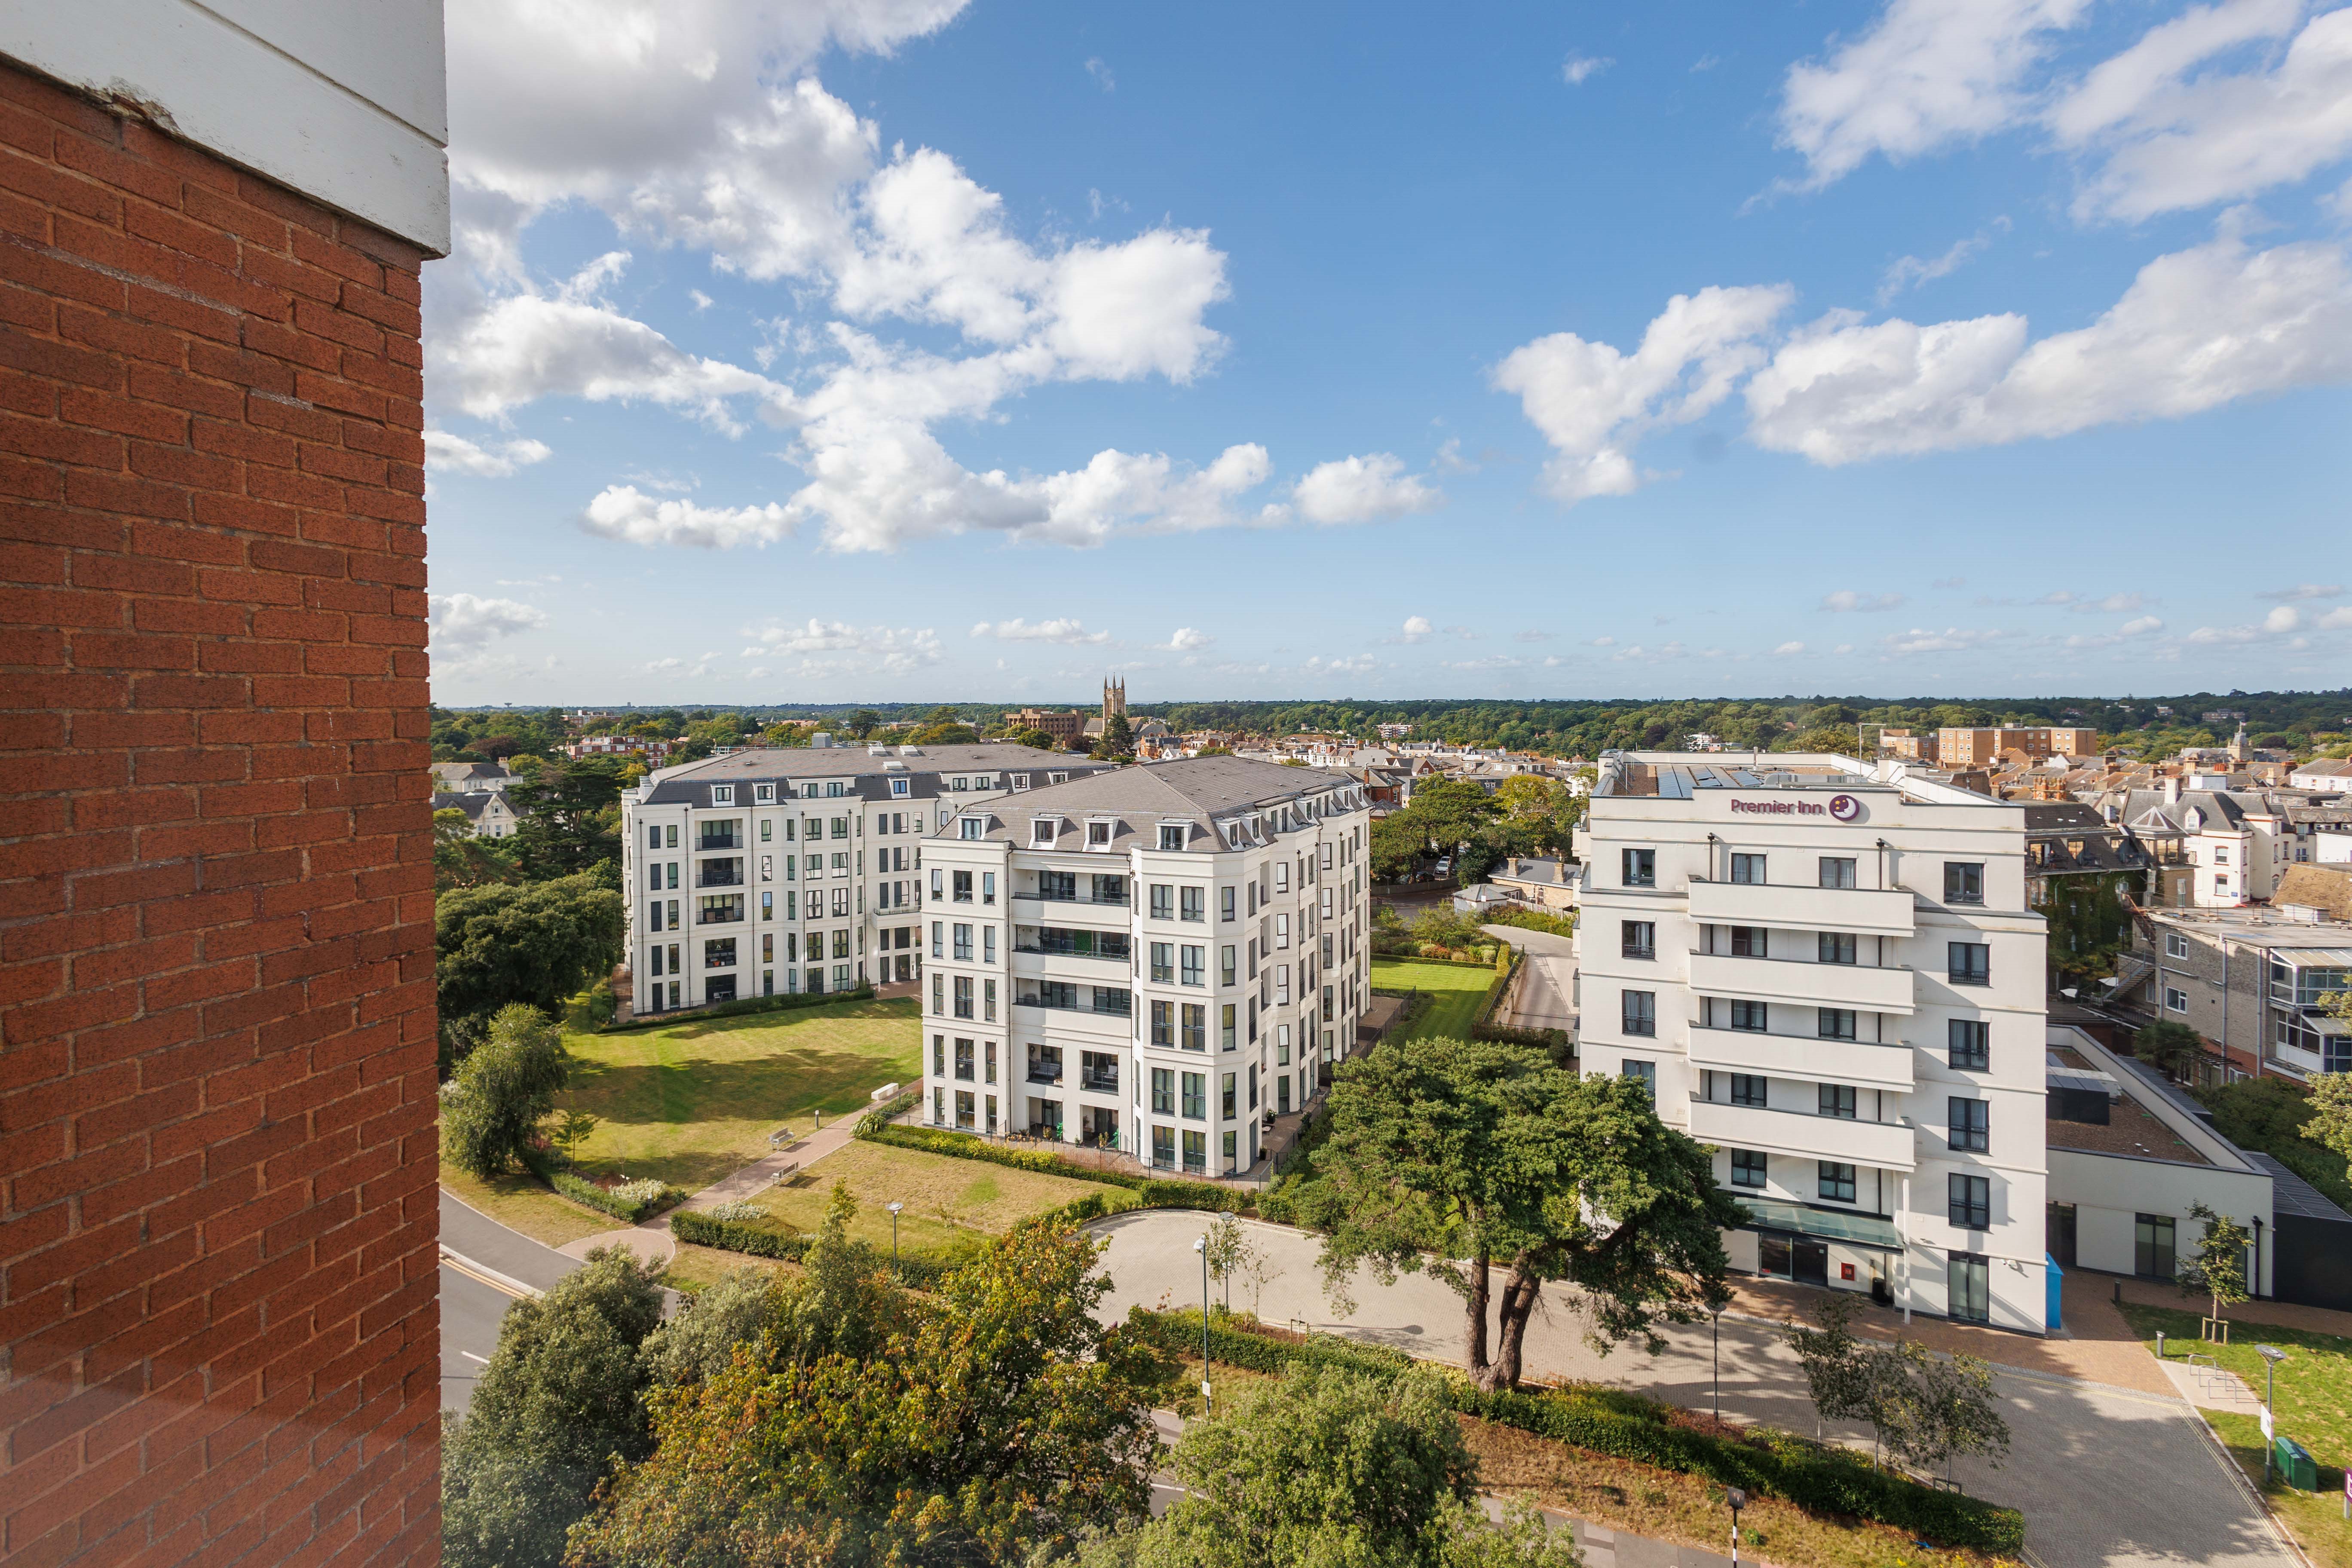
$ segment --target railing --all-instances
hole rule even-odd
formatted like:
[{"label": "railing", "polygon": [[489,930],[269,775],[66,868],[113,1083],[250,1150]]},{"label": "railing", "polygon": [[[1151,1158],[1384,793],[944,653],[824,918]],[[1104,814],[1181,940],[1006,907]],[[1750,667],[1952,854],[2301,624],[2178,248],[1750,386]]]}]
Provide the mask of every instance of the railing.
[{"label": "railing", "polygon": [[747,885],[747,879],[740,873],[728,874],[709,873],[700,873],[694,885],[698,888],[740,887]]},{"label": "railing", "polygon": [[1034,945],[1016,945],[1011,950],[1017,954],[1080,958],[1116,963],[1124,966],[1132,964],[1132,954],[1093,952],[1081,952],[1074,948]]},{"label": "railing", "polygon": [[1016,890],[1010,895],[1014,900],[1087,904],[1103,907],[1129,908],[1132,902],[1130,898],[1098,898],[1084,893],[1067,893]]},{"label": "railing", "polygon": [[1063,1080],[1063,1075],[1059,1068],[1049,1069],[1038,1067],[1031,1067],[1025,1077],[1025,1082],[1040,1085],[1059,1085]]},{"label": "railing", "polygon": [[1118,1075],[1115,1073],[1081,1073],[1079,1087],[1084,1090],[1114,1094],[1118,1093],[1119,1089]]},{"label": "railing", "polygon": [[1132,1016],[1132,1006],[1108,1006],[1096,1004],[1086,1004],[1048,1001],[1033,997],[1017,997],[1013,1001],[1015,1006],[1125,1017]]},{"label": "railing", "polygon": [[698,852],[709,852],[730,849],[743,846],[748,840],[739,838],[731,833],[722,836],[704,836],[698,840]]}]

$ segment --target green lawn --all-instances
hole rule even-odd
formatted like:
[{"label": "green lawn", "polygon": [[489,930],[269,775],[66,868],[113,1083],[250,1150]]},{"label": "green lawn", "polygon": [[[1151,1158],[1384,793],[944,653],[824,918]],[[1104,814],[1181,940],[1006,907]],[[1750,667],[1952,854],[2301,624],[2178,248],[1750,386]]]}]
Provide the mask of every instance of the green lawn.
[{"label": "green lawn", "polygon": [[1480,1003],[1496,971],[1487,967],[1375,957],[1370,960],[1370,985],[1377,991],[1420,991],[1433,994],[1434,1003],[1417,1020],[1390,1036],[1391,1041],[1444,1036],[1465,1039]]},{"label": "green lawn", "polygon": [[[2306,1492],[2285,1488],[2273,1470],[2271,1484],[2263,1487],[2263,1445],[2257,1415],[2208,1410],[2201,1411],[2237,1463],[2318,1568],[2352,1568],[2352,1527],[2343,1517],[2343,1479],[2340,1468],[2321,1468],[2321,1491]],[[2320,1450],[2299,1432],[2289,1431],[2321,1458]],[[2282,1390],[2282,1413],[2285,1403]]]},{"label": "green lawn", "polygon": [[772,1188],[754,1201],[775,1225],[789,1231],[812,1232],[821,1226],[835,1182],[845,1183],[860,1205],[850,1234],[887,1250],[891,1241],[891,1219],[886,1205],[894,1200],[905,1205],[899,1218],[898,1243],[909,1252],[937,1252],[973,1234],[1000,1234],[1028,1216],[1098,1192],[1117,1209],[1131,1206],[1135,1196],[1129,1189],[883,1144],[853,1141],[782,1186]]},{"label": "green lawn", "polygon": [[814,1110],[832,1118],[863,1111],[870,1090],[888,1081],[911,1082],[920,1075],[919,1008],[912,999],[846,1002],[784,1012],[684,1021],[661,1028],[566,1037],[575,1066],[558,1110],[584,1110],[599,1119],[595,1130],[573,1153],[583,1173],[659,1177],[692,1193],[770,1152],[767,1135],[794,1120],[804,1131]]},{"label": "green lawn", "polygon": [[2352,1338],[2242,1322],[2231,1324],[2232,1343],[2225,1347],[2199,1343],[2200,1305],[2193,1299],[2186,1310],[2125,1303],[2120,1310],[2154,1352],[2154,1336],[2159,1330],[2167,1334],[2167,1358],[2178,1362],[2192,1352],[2214,1354],[2221,1366],[2238,1374],[2260,1399],[2264,1390],[2263,1362],[2254,1346],[2267,1342],[2285,1352],[2287,1358],[2279,1364],[2274,1386],[2279,1429],[2301,1442],[2321,1465],[2342,1467],[2352,1458]]}]

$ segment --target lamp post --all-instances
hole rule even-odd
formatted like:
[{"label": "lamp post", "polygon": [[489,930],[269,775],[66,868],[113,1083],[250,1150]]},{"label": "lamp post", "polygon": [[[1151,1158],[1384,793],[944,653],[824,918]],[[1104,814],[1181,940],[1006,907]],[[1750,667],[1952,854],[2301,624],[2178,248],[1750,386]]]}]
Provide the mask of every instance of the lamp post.
[{"label": "lamp post", "polygon": [[1720,1422],[1720,1350],[1719,1329],[1721,1308],[1717,1306],[1711,1313],[1714,1366],[1713,1415]]},{"label": "lamp post", "polygon": [[2265,1362],[2266,1383],[2263,1423],[2263,1432],[2264,1439],[2264,1467],[2263,1482],[2266,1487],[2272,1479],[2274,1447],[2274,1379],[2276,1365],[2285,1358],[2285,1352],[2266,1342],[2254,1347]]},{"label": "lamp post", "polygon": [[904,1283],[900,1277],[898,1227],[899,1216],[904,1205],[900,1202],[892,1200],[887,1206],[892,1221],[893,1241],[893,1277],[895,1281]]},{"label": "lamp post", "polygon": [[1727,1491],[1727,1500],[1732,1515],[1731,1534],[1731,1559],[1734,1568],[1738,1568],[1739,1561],[1739,1534],[1738,1515],[1748,1500],[1744,1489],[1729,1488]]},{"label": "lamp post", "polygon": [[1210,1352],[1209,1314],[1210,1310],[1208,1247],[1208,1238],[1205,1235],[1195,1240],[1195,1251],[1201,1255],[1202,1268],[1202,1350],[1203,1370],[1202,1387],[1204,1420],[1210,1413],[1211,1385],[1209,1377]]}]

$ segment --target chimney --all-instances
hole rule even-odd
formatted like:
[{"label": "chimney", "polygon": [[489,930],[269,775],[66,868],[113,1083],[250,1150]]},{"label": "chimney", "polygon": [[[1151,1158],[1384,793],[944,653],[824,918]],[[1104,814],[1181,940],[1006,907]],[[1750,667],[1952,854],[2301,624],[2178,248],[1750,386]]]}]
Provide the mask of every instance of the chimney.
[{"label": "chimney", "polygon": [[2163,798],[2166,805],[2174,805],[2179,802],[2181,791],[2181,780],[2177,773],[2166,776],[2162,782]]}]

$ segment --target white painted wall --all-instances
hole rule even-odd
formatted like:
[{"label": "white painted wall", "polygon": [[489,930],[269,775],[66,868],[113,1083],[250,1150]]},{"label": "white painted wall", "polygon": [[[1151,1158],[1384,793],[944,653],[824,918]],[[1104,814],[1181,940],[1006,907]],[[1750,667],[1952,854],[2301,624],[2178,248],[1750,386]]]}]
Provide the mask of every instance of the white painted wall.
[{"label": "white painted wall", "polygon": [[131,105],[195,145],[441,256],[449,248],[445,49],[441,0],[0,0],[0,55],[79,89]]}]

